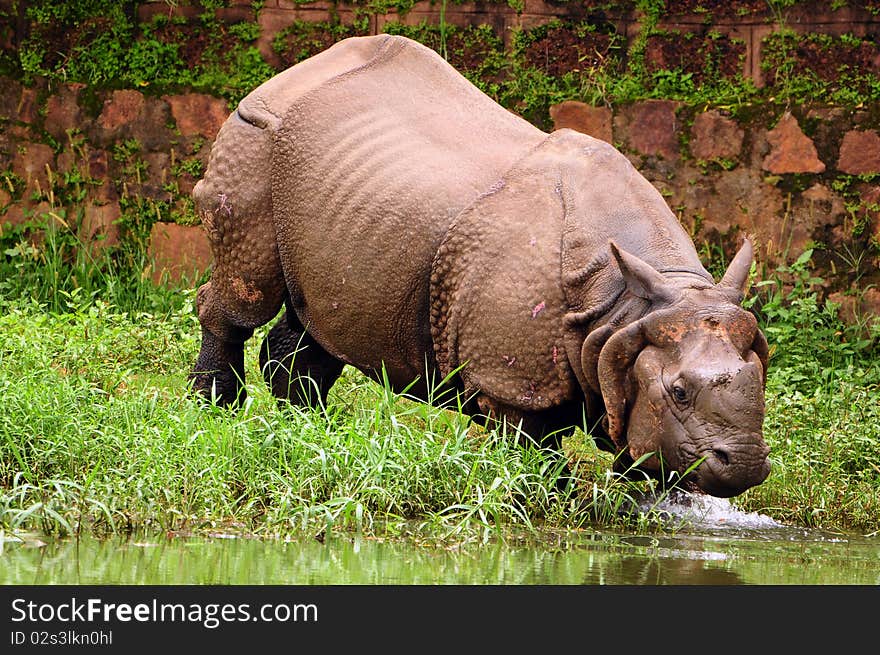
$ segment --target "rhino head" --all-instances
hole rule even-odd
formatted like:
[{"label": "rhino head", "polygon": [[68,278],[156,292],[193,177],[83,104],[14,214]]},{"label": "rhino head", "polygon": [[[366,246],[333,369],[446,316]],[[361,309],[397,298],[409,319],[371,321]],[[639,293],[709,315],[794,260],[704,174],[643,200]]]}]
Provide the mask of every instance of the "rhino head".
[{"label": "rhino head", "polygon": [[639,258],[609,244],[631,294],[647,302],[648,311],[641,318],[611,333],[599,346],[588,338],[582,352],[583,366],[592,364],[606,409],[606,430],[619,454],[615,467],[621,472],[641,459],[638,469],[660,479],[675,471],[684,476],[684,487],[719,497],[732,497],[762,482],[769,474],[768,448],[762,433],[768,347],[753,315],[740,306],[752,260],[752,245],[746,240],[719,283],[691,280],[674,282]]}]

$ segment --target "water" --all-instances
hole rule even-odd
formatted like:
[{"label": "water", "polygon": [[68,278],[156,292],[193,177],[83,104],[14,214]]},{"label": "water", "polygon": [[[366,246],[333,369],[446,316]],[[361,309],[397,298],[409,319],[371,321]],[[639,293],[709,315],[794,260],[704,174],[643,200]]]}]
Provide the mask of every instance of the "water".
[{"label": "water", "polygon": [[33,537],[22,540],[4,536],[0,558],[0,584],[250,584],[331,585],[348,584],[683,585],[876,585],[880,584],[880,539],[824,533],[786,526],[760,514],[739,512],[727,500],[683,495],[667,499],[655,506],[666,513],[672,530],[666,534],[629,534],[598,530],[552,531],[505,541],[448,546],[411,539],[373,538],[349,534],[328,535],[322,543],[312,538],[284,541],[215,535],[211,537],[116,538],[101,540],[86,536],[73,540],[48,541]]},{"label": "water", "polygon": [[747,531],[761,531],[786,530],[784,525],[765,515],[740,511],[732,505],[729,500],[703,495],[694,495],[679,491],[674,491],[657,501],[647,499],[642,502],[640,507],[644,512],[652,508],[669,515],[669,522],[691,530],[706,530],[720,532],[735,530],[742,532]]}]

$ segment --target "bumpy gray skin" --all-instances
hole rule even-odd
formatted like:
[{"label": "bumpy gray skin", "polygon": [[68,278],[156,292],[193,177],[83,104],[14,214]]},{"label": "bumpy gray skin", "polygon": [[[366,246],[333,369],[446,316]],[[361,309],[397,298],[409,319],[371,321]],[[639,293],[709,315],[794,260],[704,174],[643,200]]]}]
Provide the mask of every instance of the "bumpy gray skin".
[{"label": "bumpy gray skin", "polygon": [[600,446],[619,454],[615,466],[622,471],[638,460],[640,470],[657,477],[689,471],[685,483],[697,491],[731,497],[764,480],[770,471],[762,433],[767,347],[752,315],[740,307],[753,252],[747,240],[718,285],[701,265],[693,244],[655,188],[611,145],[567,129],[547,134],[494,103],[432,51],[406,38],[383,35],[346,40],[267,81],[243,100],[218,133],[205,177],[194,189],[194,199],[212,243],[215,262],[211,279],[197,294],[204,343],[192,375],[194,390],[223,404],[241,402],[244,396],[243,346],[254,330],[287,308],[262,345],[259,358],[268,383],[278,398],[301,404],[321,404],[346,363],[426,401],[438,402],[435,383],[442,379],[465,399],[464,411],[481,418],[511,422],[536,439],[555,445],[577,426],[589,428]]}]

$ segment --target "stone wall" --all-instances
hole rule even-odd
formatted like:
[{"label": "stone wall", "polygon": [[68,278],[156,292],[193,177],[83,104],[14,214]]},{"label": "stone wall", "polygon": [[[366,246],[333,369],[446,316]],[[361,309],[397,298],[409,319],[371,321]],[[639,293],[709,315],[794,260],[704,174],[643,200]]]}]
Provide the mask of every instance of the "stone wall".
[{"label": "stone wall", "polygon": [[[819,274],[826,278],[826,292],[850,314],[857,311],[880,315],[880,294],[877,290],[880,234],[880,137],[876,127],[867,127],[868,113],[847,113],[836,109],[770,108],[744,124],[718,109],[703,110],[664,100],[652,100],[618,108],[594,107],[568,100],[551,108],[556,128],[570,127],[613,143],[626,153],[635,166],[657,187],[698,244],[720,244],[729,255],[734,249],[737,234],[750,233],[758,245],[759,275],[769,277],[776,267],[791,262],[808,248],[813,248]],[[848,292],[864,290],[863,306],[855,308]],[[811,137],[803,128],[809,124]]]},{"label": "stone wall", "polygon": [[[615,106],[591,106],[573,98],[550,106],[550,129],[570,127],[613,143],[655,184],[702,249],[722,248],[729,256],[743,231],[756,236],[762,276],[815,245],[814,259],[830,296],[844,303],[846,311],[880,315],[880,273],[880,111],[875,107],[833,107],[813,98],[792,106],[767,103],[744,112],[656,99]],[[189,277],[209,266],[211,254],[188,195],[206,163],[212,140],[231,108],[227,100],[204,93],[148,93],[136,88],[94,89],[81,83],[40,80],[28,83],[0,77],[0,171],[7,171],[0,192],[0,224],[8,231],[47,214],[72,217],[83,241],[98,249],[114,245],[130,231],[149,230],[154,279]],[[440,22],[441,2],[417,1],[407,11],[364,9],[365,3],[268,0],[256,6],[249,0],[230,0],[216,15],[227,22],[254,21],[261,27],[256,44],[266,61],[279,70],[283,66],[273,45],[276,35],[296,21],[358,23],[362,33],[381,33],[390,22],[412,25]],[[728,34],[737,44],[736,66],[759,86],[763,84],[762,45],[767,34],[783,27],[767,2],[754,0],[665,3],[670,8],[653,27],[671,33]],[[446,3],[444,19],[450,25],[489,25],[507,45],[514,30],[532,28],[556,19],[609,22],[629,42],[636,39],[646,20],[630,2],[606,3],[524,0],[517,11],[506,2]],[[875,39],[880,29],[880,4],[867,1],[832,10],[829,3],[798,3],[787,12],[784,26],[803,33],[852,34]],[[159,0],[138,5],[138,18],[146,22],[159,13],[191,18],[203,10],[196,3]],[[661,64],[670,51],[649,46],[646,57]],[[709,19],[700,6],[715,7]],[[878,53],[872,71],[880,69]]]},{"label": "stone wall", "polygon": [[[106,91],[88,99],[84,85],[75,83],[50,89],[41,83],[29,87],[5,78],[0,123],[4,127],[0,147],[6,155],[7,188],[0,189],[0,225],[5,231],[26,225],[48,215],[66,217],[77,230],[80,239],[98,249],[118,245],[123,232],[149,228],[150,257],[155,261],[153,279],[179,280],[184,273],[191,278],[211,265],[210,247],[194,213],[189,195],[210,153],[210,144],[230,111],[225,100],[197,93],[151,97],[133,89]],[[151,226],[136,224],[146,220]]]}]

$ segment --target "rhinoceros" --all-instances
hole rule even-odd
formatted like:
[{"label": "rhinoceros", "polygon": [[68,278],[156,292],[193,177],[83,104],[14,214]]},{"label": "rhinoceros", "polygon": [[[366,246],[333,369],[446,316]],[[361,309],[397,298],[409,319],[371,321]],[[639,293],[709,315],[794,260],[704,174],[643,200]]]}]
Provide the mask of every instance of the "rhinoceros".
[{"label": "rhinoceros", "polygon": [[220,129],[193,198],[214,252],[211,279],[197,290],[197,311],[202,330],[201,350],[190,377],[193,390],[221,404],[239,404],[245,398],[244,345],[256,329],[286,310],[263,341],[259,360],[268,384],[278,398],[303,405],[322,403],[346,364],[426,402],[436,402],[438,381],[454,390],[460,409],[476,420],[513,423],[529,438],[558,449],[562,437],[583,426],[602,448],[616,454],[614,468],[660,478],[677,472],[688,489],[727,498],[762,482],[769,474],[768,448],[762,436],[768,346],[752,314],[741,306],[754,254],[746,238],[718,284],[702,265],[693,242],[654,186],[612,145],[567,128],[546,133],[490,99],[430,48],[399,35],[349,38],[276,75],[246,96]]}]

